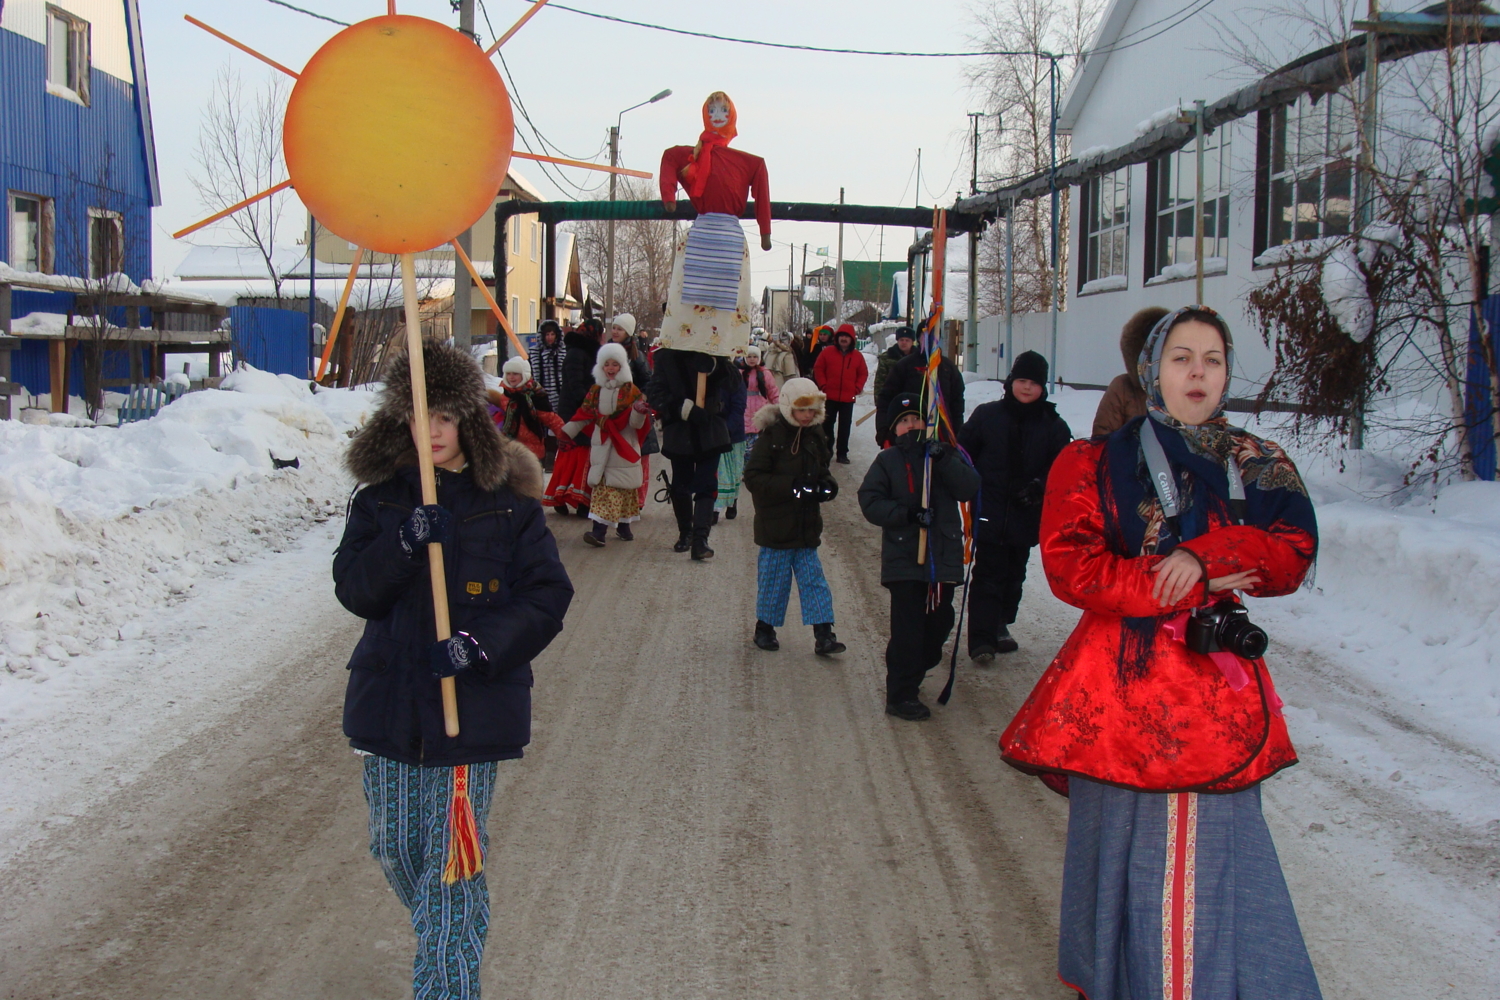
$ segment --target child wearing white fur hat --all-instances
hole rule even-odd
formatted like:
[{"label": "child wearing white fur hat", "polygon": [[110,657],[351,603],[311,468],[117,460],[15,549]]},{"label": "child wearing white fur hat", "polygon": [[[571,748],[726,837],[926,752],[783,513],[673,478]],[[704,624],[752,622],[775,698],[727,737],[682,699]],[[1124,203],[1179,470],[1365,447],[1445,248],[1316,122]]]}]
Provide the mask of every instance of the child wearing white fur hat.
[{"label": "child wearing white fur hat", "polygon": [[546,436],[549,431],[555,434],[561,431],[564,422],[554,411],[547,393],[532,377],[531,365],[525,358],[513,357],[506,361],[502,369],[502,385],[500,389],[488,389],[486,393],[490,406],[491,416],[503,436],[526,446],[539,460],[544,457]]},{"label": "child wearing white fur hat", "polygon": [[639,519],[641,508],[639,489],[642,480],[641,453],[649,410],[642,390],[634,385],[625,346],[611,342],[599,348],[594,372],[595,382],[574,418],[562,428],[570,438],[589,431],[592,443],[587,481],[591,491],[589,518],[595,523],[583,539],[589,545],[603,548],[609,526],[614,526],[621,541],[634,540],[630,524]]}]

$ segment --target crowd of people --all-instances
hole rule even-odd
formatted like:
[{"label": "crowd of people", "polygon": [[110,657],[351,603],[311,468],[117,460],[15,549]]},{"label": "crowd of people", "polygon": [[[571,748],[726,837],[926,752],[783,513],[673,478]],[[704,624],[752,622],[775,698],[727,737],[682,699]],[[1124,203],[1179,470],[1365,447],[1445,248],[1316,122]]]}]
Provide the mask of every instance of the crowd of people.
[{"label": "crowd of people", "polygon": [[[1048,397],[1048,361],[1032,351],[1014,358],[1001,398],[965,412],[963,378],[950,359],[926,355],[911,328],[899,329],[874,371],[877,454],[856,491],[861,516],[882,531],[881,580],[889,598],[884,711],[912,723],[932,716],[919,691],[955,628],[954,596],[968,583],[968,656],[982,665],[1019,649],[1015,624],[1032,550],[1039,546],[1050,589],[1084,614],[999,740],[1003,760],[1070,797],[1058,976],[1088,1000],[1197,996],[1211,1000],[1317,1000],[1320,991],[1260,807],[1260,781],[1297,761],[1257,637],[1237,593],[1274,598],[1299,587],[1317,552],[1317,528],[1306,489],[1286,453],[1224,418],[1234,347],[1229,327],[1210,308],[1146,309],[1125,323],[1120,343],[1127,369],[1103,398],[1089,436],[1077,440]],[[391,365],[380,410],[353,443],[348,464],[361,483],[334,566],[340,601],[370,624],[352,660],[344,730],[365,758],[373,850],[419,929],[418,975],[475,977],[489,904],[481,883],[436,877],[452,838],[441,825],[444,785],[428,772],[446,763],[476,766],[466,785],[482,830],[497,761],[519,756],[528,739],[530,662],[558,632],[573,592],[542,511],[588,517],[587,545],[633,540],[650,482],[649,454],[670,462],[668,496],[678,530],[673,550],[711,560],[710,531],[749,495],[757,554],[755,648],[778,651],[794,581],[816,656],[847,652],[835,633],[835,599],[820,556],[825,506],[841,494],[833,466],[848,463],[853,408],[870,375],[853,326],[775,338],[734,358],[646,345],[628,314],[608,323],[544,324],[531,360],[506,360],[498,389],[486,391],[471,360],[450,348],[427,348],[431,428],[414,427],[404,358]],[[457,541],[455,580],[476,580],[454,596],[453,638],[433,644],[426,586],[427,545]],[[462,736],[445,736],[436,700],[417,679],[457,676],[466,713]],[[410,456],[427,435],[439,473],[437,505],[421,504]],[[417,915],[442,911],[441,927]]]}]

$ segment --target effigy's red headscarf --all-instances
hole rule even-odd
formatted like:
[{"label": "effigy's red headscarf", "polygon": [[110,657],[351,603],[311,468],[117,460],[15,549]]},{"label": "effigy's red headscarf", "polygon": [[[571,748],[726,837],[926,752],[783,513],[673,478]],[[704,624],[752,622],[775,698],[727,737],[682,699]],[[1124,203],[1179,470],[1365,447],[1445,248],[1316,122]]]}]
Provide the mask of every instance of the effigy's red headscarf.
[{"label": "effigy's red headscarf", "polygon": [[[731,99],[723,91],[716,91],[707,98],[702,108],[704,129],[695,147],[692,161],[682,169],[682,177],[690,197],[696,198],[702,195],[711,172],[713,148],[726,147],[737,135],[737,112]],[[728,109],[728,120],[726,124],[717,128],[711,124],[709,108],[716,101],[721,101]]]}]

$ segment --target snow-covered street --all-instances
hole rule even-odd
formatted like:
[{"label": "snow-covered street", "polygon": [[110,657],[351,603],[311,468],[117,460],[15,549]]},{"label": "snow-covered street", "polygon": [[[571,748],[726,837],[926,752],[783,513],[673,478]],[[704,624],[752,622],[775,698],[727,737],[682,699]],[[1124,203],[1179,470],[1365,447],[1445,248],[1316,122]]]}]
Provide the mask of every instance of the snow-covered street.
[{"label": "snow-covered street", "polygon": [[[671,553],[666,508],[652,509],[632,546],[585,547],[578,518],[549,517],[578,590],[565,631],[536,665],[535,740],[524,761],[505,766],[491,819],[488,877],[497,917],[485,966],[485,990],[505,997],[1065,997],[1054,964],[1065,801],[1000,762],[994,741],[1078,616],[1046,591],[1035,559],[1016,632],[1023,650],[984,670],[962,661],[954,701],[921,726],[881,714],[886,593],[879,587],[878,533],[860,519],[853,493],[874,451],[862,427],[823,546],[847,653],[831,662],[811,655],[811,631],[789,624],[779,654],[751,647],[755,579],[749,518],[720,525],[709,565]],[[201,481],[142,511],[66,511],[52,516],[78,554],[40,574],[53,594],[88,594],[52,619],[20,621],[21,591],[5,586],[7,663],[0,689],[0,997],[400,997],[411,947],[404,914],[368,857],[357,762],[338,732],[345,661],[360,627],[333,599],[329,568],[348,484],[332,465],[345,416],[313,428],[316,404],[262,393],[201,393],[199,405],[282,409],[278,427],[307,424],[301,466]],[[1266,783],[1266,809],[1326,996],[1345,998],[1496,996],[1500,786],[1489,619],[1440,604],[1491,595],[1496,564],[1483,531],[1471,535],[1466,575],[1360,580],[1358,553],[1322,561],[1317,589],[1254,607],[1273,635],[1271,662],[1303,762]],[[1368,540],[1393,559],[1446,558],[1442,515],[1362,506],[1325,515],[1325,530]],[[34,538],[44,510],[8,465],[2,510]],[[1075,432],[1085,431],[1097,394],[1064,392],[1058,399]],[[76,428],[24,428],[63,439]],[[177,573],[179,585],[139,583]],[[687,612],[666,616],[688,592]]]}]

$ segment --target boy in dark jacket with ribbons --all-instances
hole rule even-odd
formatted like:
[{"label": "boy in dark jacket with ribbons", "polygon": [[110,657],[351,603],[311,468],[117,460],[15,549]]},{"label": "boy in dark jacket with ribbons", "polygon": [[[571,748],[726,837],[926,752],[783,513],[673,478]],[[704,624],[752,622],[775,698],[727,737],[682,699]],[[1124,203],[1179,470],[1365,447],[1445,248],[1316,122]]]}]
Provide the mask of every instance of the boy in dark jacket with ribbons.
[{"label": "boy in dark jacket with ribbons", "polygon": [[[890,638],[887,647],[887,713],[909,721],[925,720],[932,713],[917,695],[927,671],[941,663],[943,646],[954,625],[953,591],[963,580],[963,530],[958,504],[973,499],[980,487],[980,477],[951,446],[928,438],[919,394],[909,392],[896,394],[888,412],[892,444],[872,463],[858,493],[861,510],[867,520],[883,528],[882,583],[889,591],[891,606]],[[931,460],[930,490],[924,502],[927,459]],[[925,552],[920,542],[925,529]]]},{"label": "boy in dark jacket with ribbons", "polygon": [[1028,350],[1017,357],[1005,382],[1005,398],[978,406],[965,422],[958,440],[982,478],[979,505],[974,525],[975,547],[969,598],[969,655],[978,662],[989,663],[995,655],[1017,651],[1019,645],[1007,629],[1016,619],[1031,549],[1038,544],[1043,494],[1052,463],[1071,439],[1071,430],[1046,397],[1048,362],[1039,354]]},{"label": "boy in dark jacket with ribbons", "polygon": [[778,403],[763,407],[752,419],[759,434],[744,469],[744,482],[755,503],[754,536],[759,547],[757,613],[754,640],[758,648],[772,652],[780,648],[775,629],[784,624],[793,574],[797,581],[803,624],[814,628],[816,655],[828,656],[846,650],[833,631],[832,597],[818,555],[822,529],[821,504],[837,497],[837,484],[829,473],[830,448],[819,426],[825,419],[825,396],[810,379],[791,378],[783,385]]},{"label": "boy in dark jacket with ribbons", "polygon": [[[340,604],[368,622],[351,658],[342,728],[364,763],[364,788],[370,811],[370,848],[410,916],[417,940],[413,994],[420,999],[479,997],[479,967],[489,919],[489,897],[482,872],[487,840],[485,825],[499,761],[521,757],[530,737],[531,663],[559,632],[573,592],[538,502],[543,483],[538,460],[524,445],[502,438],[487,414],[484,378],[471,356],[452,348],[427,344],[424,353],[430,426],[412,426],[411,370],[403,353],[387,365],[379,408],[351,444],[345,463],[363,487],[352,498],[344,537],[334,557],[333,573]],[[438,643],[428,555],[431,543],[443,544],[452,638]],[[438,504],[423,505],[415,446],[432,448]],[[445,733],[440,686],[443,677],[455,678],[460,734],[451,738]]]}]

